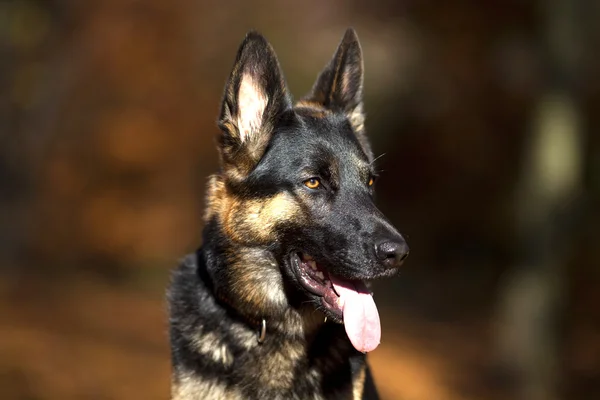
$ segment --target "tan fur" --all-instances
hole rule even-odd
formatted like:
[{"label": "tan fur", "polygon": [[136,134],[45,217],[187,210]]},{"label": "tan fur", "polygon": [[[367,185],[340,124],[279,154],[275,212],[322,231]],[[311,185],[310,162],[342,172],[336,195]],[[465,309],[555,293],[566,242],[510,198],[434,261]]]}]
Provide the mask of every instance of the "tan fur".
[{"label": "tan fur", "polygon": [[[249,146],[251,147],[246,147],[229,157],[222,157],[223,172],[231,182],[240,182],[250,173],[258,160],[255,156],[255,154],[259,154],[257,150],[253,150],[256,146]],[[235,158],[235,162],[231,162],[231,158]],[[226,152],[225,148],[222,152]]]},{"label": "tan fur", "polygon": [[210,332],[206,333],[199,332],[195,337],[191,338],[191,342],[198,353],[213,360],[215,362],[223,365],[226,367],[230,367],[233,363],[233,355],[225,342],[214,333]]},{"label": "tan fur", "polygon": [[366,377],[366,365],[363,365],[357,375],[353,382],[353,387],[352,391],[353,397],[354,400],[361,400],[363,395],[365,379]]},{"label": "tan fur", "polygon": [[219,175],[211,175],[208,180],[204,218],[205,223],[209,222],[212,218],[214,216],[219,214],[222,208],[222,201],[224,194],[224,183],[223,178]]},{"label": "tan fur", "polygon": [[251,246],[268,244],[275,240],[274,233],[275,225],[282,220],[288,223],[301,216],[301,209],[295,199],[287,193],[279,193],[271,198],[263,199],[242,199],[230,193],[227,189],[221,176],[212,176],[209,181],[207,196],[207,206],[205,216],[207,222],[213,217],[217,217],[229,238],[237,243]]},{"label": "tan fur", "polygon": [[321,103],[311,100],[305,99],[297,102],[295,106],[296,111],[300,112],[312,117],[317,118],[323,118],[333,113],[331,110],[325,107]]},{"label": "tan fur", "polygon": [[258,247],[271,243],[276,240],[274,227],[280,221],[292,221],[300,216],[301,212],[296,200],[288,194],[282,192],[268,199],[244,199],[229,192],[222,176],[214,175],[209,180],[207,194],[207,203],[205,217],[207,223],[212,217],[218,220],[230,240],[237,244],[227,256],[231,276],[230,283],[232,291],[239,294],[238,298],[228,300],[237,305],[245,304],[252,312],[251,318],[260,318],[268,309],[287,307],[287,302],[283,287],[283,279],[277,263],[270,252]]},{"label": "tan fur", "polygon": [[264,93],[260,86],[256,83],[254,78],[249,74],[243,74],[239,89],[238,98],[238,103],[239,112],[237,118],[237,126],[241,143],[253,141],[258,134],[261,127],[264,112],[269,100],[268,96]]},{"label": "tan fur", "polygon": [[254,318],[259,318],[266,313],[268,309],[287,307],[287,299],[284,293],[282,276],[277,263],[271,254],[262,249],[254,248],[240,248],[227,255],[231,273],[230,288],[233,293],[238,293],[238,297],[229,301],[236,304],[243,305],[252,310]]},{"label": "tan fur", "polygon": [[[355,108],[352,112],[348,113],[348,117],[351,124],[356,133],[364,133],[365,129],[364,125],[365,121],[365,115],[362,109],[362,104]],[[365,135],[357,135],[359,141],[367,143]]]},{"label": "tan fur", "polygon": [[233,240],[241,242],[256,241],[260,244],[268,244],[274,240],[274,229],[276,224],[281,221],[285,221],[289,223],[297,217],[300,211],[295,200],[287,193],[278,193],[277,195],[265,200],[261,199],[253,200],[242,200],[234,199],[231,203],[224,215],[224,225]]},{"label": "tan fur", "polygon": [[249,331],[243,323],[239,322],[233,324],[230,332],[235,338],[237,344],[242,346],[247,351],[249,351],[260,345],[257,340],[257,332]]},{"label": "tan fur", "polygon": [[261,368],[258,378],[263,385],[278,389],[290,389],[293,385],[295,376],[294,373],[294,367],[300,358],[306,357],[306,350],[301,342],[287,342],[278,351],[267,354],[261,361]]},{"label": "tan fur", "polygon": [[187,375],[180,375],[174,380],[171,391],[171,400],[188,400],[192,399],[213,400],[243,400],[243,397],[241,393],[233,388],[228,388],[223,384],[214,381],[206,380],[200,380],[191,374]]}]

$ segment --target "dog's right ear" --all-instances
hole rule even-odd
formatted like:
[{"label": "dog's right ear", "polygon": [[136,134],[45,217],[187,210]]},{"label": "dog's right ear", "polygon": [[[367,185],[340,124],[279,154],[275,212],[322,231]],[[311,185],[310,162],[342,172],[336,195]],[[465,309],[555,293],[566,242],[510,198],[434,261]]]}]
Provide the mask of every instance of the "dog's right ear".
[{"label": "dog's right ear", "polygon": [[292,106],[288,90],[274,50],[264,37],[256,32],[249,32],[240,47],[234,66],[225,88],[218,124],[222,132],[219,143],[223,170],[230,179],[240,180],[249,174],[260,160],[272,135],[275,121],[281,113]]}]

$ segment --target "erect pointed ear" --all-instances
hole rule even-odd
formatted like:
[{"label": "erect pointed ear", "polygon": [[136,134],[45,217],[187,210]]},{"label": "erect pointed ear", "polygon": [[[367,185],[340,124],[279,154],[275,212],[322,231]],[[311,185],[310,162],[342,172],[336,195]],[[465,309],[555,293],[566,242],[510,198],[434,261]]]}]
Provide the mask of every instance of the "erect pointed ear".
[{"label": "erect pointed ear", "polygon": [[238,180],[244,178],[260,160],[273,133],[274,124],[283,111],[291,108],[291,100],[274,50],[263,36],[255,32],[249,32],[239,49],[235,63],[225,88],[218,124],[222,132],[219,142],[223,169],[229,178]]},{"label": "erect pointed ear", "polygon": [[304,98],[301,102],[317,104],[335,112],[343,112],[349,119],[360,142],[368,156],[372,157],[371,150],[365,134],[364,124],[365,116],[363,110],[363,61],[362,52],[357,35],[353,28],[348,28],[332,59],[319,75],[309,95]]}]

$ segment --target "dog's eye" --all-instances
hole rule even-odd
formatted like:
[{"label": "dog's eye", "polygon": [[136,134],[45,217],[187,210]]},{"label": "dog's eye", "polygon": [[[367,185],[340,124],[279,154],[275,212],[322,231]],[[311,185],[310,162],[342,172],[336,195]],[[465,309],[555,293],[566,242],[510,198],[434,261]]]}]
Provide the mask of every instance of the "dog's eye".
[{"label": "dog's eye", "polygon": [[373,186],[374,182],[374,178],[372,177],[370,177],[368,182],[368,186],[370,187]]},{"label": "dog's eye", "polygon": [[321,184],[320,180],[318,178],[314,178],[314,177],[304,181],[304,185],[309,188],[311,189],[315,189],[318,188]]}]

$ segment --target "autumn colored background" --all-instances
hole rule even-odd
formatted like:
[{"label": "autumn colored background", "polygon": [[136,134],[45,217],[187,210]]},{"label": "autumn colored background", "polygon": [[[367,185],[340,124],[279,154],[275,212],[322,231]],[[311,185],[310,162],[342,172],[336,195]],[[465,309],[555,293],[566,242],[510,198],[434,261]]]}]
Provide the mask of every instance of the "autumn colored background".
[{"label": "autumn colored background", "polygon": [[170,373],[164,293],[170,271],[180,257],[199,246],[205,177],[216,169],[215,122],[222,89],[245,31],[255,27],[274,44],[295,97],[306,93],[348,26],[356,27],[364,50],[367,127],[384,171],[378,184],[378,204],[408,238],[412,253],[399,278],[375,285],[383,326],[383,343],[370,357],[383,399],[407,400],[600,399],[600,134],[600,2],[590,0],[324,1],[60,0],[4,0],[0,10],[0,398],[17,400],[84,399],[167,399]]}]

